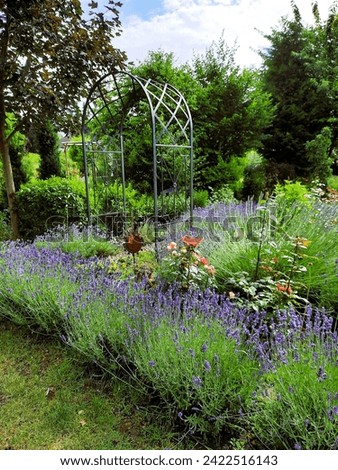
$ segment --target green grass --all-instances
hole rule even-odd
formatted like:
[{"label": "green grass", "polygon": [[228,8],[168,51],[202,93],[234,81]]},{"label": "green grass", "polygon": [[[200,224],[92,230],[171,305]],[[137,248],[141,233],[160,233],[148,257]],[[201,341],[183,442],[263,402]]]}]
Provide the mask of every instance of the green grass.
[{"label": "green grass", "polygon": [[20,328],[5,320],[0,320],[0,449],[27,450],[38,450],[61,449],[69,450],[80,449],[94,450],[99,449],[143,449],[180,448],[174,436],[159,419],[155,420],[140,397],[123,383],[98,376],[96,370],[88,370],[78,361],[76,356],[62,344],[48,338],[39,336],[24,328]]}]

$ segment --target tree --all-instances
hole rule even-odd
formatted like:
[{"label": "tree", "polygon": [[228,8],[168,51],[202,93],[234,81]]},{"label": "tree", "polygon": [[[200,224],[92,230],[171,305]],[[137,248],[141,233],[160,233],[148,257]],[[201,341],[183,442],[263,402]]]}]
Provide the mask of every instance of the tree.
[{"label": "tree", "polygon": [[[181,92],[188,104],[192,115],[194,128],[194,148],[195,186],[205,188],[228,182],[229,174],[234,169],[229,167],[231,157],[242,157],[248,150],[261,148],[263,131],[271,120],[273,111],[268,93],[262,89],[258,73],[252,70],[241,71],[234,63],[233,54],[221,38],[220,42],[212,45],[203,56],[195,57],[192,65],[175,65],[174,54],[161,51],[151,51],[145,61],[132,70],[134,75],[164,83],[169,83]],[[151,131],[145,98],[135,96],[134,111],[124,121],[126,176],[131,179],[139,189],[151,191],[152,185],[152,148]],[[109,120],[109,116],[100,118]]]},{"label": "tree", "polygon": [[[34,122],[42,122],[50,118],[56,126],[65,132],[75,127],[77,122],[80,98],[84,96],[90,85],[102,74],[124,66],[125,54],[113,47],[111,39],[120,34],[119,8],[122,3],[109,0],[106,9],[106,15],[97,10],[97,3],[92,1],[90,5],[92,14],[88,20],[84,18],[80,0],[0,0],[0,147],[13,235],[16,239],[19,235],[19,223],[15,200],[15,187],[9,151],[9,143],[17,131],[27,132]],[[13,112],[17,125],[11,132],[7,133],[6,115]]]},{"label": "tree", "polygon": [[39,172],[40,179],[47,179],[52,176],[62,176],[59,154],[60,154],[59,143],[60,140],[51,122],[47,121],[44,123],[39,125],[39,127],[36,132],[37,148],[39,154],[41,159],[40,165]]},{"label": "tree", "polygon": [[[271,34],[266,35],[271,44],[267,51],[261,53],[264,61],[263,77],[266,91],[270,92],[276,108],[275,117],[270,127],[265,130],[267,134],[263,151],[264,156],[271,162],[281,166],[289,165],[290,171],[294,171],[296,176],[311,178],[318,175],[319,168],[327,169],[327,163],[316,162],[317,158],[330,160],[337,143],[338,132],[337,125],[338,98],[337,77],[337,44],[338,36],[336,8],[332,5],[328,20],[324,22],[320,21],[317,2],[313,6],[315,25],[311,27],[304,27],[298,7],[292,2],[294,17],[290,20],[282,18],[279,28],[273,29]],[[325,142],[330,138],[329,146],[323,145],[323,131],[325,136]],[[326,149],[324,153],[318,149]],[[324,171],[322,178],[327,176]]]},{"label": "tree", "polygon": [[269,93],[262,89],[260,78],[256,71],[247,69],[241,70],[234,62],[234,51],[228,48],[221,37],[218,43],[213,43],[204,56],[195,57],[191,71],[200,88],[198,96],[198,106],[193,112],[196,146],[196,154],[205,160],[201,169],[202,179],[201,183],[205,186],[215,186],[230,182],[229,178],[232,171],[229,166],[230,160],[243,157],[247,151],[261,149],[264,129],[271,121],[274,109],[271,104]]}]

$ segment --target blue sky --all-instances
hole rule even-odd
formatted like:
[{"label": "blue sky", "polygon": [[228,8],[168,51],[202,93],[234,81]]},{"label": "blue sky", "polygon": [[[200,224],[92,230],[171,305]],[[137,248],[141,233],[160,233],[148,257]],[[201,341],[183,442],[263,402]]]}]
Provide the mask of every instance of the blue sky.
[{"label": "blue sky", "polygon": [[121,18],[125,17],[129,17],[133,15],[136,15],[144,20],[146,20],[157,14],[163,12],[162,0],[123,0],[123,5],[121,9]]},{"label": "blue sky", "polygon": [[[267,34],[277,25],[282,16],[291,16],[291,0],[120,0],[123,4],[120,10],[120,16],[123,31],[122,36],[113,40],[115,45],[126,52],[130,61],[137,63],[144,60],[150,51],[162,50],[166,52],[173,52],[177,63],[186,63],[191,61],[195,55],[202,55],[211,44],[218,41],[222,36],[229,48],[236,48],[235,62],[242,67],[260,67],[261,60],[257,52],[269,45],[259,31]],[[312,0],[295,0],[305,24],[312,22]],[[325,20],[334,0],[318,0],[320,13]],[[96,0],[102,7],[108,0]],[[81,0],[83,5],[87,4],[89,0]]]}]

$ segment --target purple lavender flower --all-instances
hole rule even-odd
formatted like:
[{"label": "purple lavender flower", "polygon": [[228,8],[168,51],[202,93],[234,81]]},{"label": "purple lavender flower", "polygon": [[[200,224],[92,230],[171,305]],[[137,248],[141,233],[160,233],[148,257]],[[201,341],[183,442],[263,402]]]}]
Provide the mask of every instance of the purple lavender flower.
[{"label": "purple lavender flower", "polygon": [[208,346],[205,342],[201,347],[201,352],[206,352],[208,350]]},{"label": "purple lavender flower", "polygon": [[320,382],[326,379],[327,377],[327,375],[323,367],[321,366],[320,366],[317,373],[317,377],[319,382]]},{"label": "purple lavender flower", "polygon": [[202,385],[202,379],[198,376],[193,376],[192,379],[193,384],[197,387],[201,387]]},{"label": "purple lavender flower", "polygon": [[189,352],[192,358],[196,357],[195,356],[195,351],[191,348],[189,348]]},{"label": "purple lavender flower", "polygon": [[205,360],[204,363],[204,367],[206,371],[210,371],[211,370],[211,366],[209,361]]},{"label": "purple lavender flower", "polygon": [[330,421],[333,421],[336,416],[338,416],[338,406],[334,406],[332,409],[328,410],[327,414]]}]

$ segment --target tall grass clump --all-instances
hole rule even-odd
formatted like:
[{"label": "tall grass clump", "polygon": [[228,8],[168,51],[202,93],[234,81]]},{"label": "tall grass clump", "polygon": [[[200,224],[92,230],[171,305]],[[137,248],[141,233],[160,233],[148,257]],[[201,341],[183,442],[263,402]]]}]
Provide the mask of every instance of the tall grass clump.
[{"label": "tall grass clump", "polygon": [[249,201],[241,205],[220,205],[199,210],[197,214],[197,223],[204,240],[203,247],[206,255],[215,268],[218,287],[221,291],[235,292],[237,302],[250,301],[252,307],[269,308],[286,305],[296,305],[303,307],[310,302],[326,307],[333,312],[337,311],[337,297],[334,293],[338,291],[337,232],[338,208],[337,204],[328,204],[319,200],[291,201],[278,198],[272,198],[267,201],[263,200],[257,205]]}]

